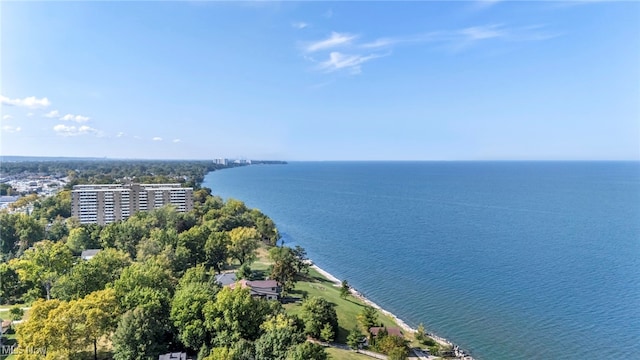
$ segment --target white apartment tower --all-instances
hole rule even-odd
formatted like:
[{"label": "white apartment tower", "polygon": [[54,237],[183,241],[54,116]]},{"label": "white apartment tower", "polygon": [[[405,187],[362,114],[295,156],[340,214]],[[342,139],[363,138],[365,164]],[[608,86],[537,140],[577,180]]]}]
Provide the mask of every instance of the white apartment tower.
[{"label": "white apartment tower", "polygon": [[82,224],[96,223],[101,225],[126,219],[136,212],[156,209],[169,204],[173,205],[179,212],[186,212],[193,209],[193,189],[183,187],[179,184],[101,184],[97,185],[77,185],[72,188],[72,216],[78,218]]}]

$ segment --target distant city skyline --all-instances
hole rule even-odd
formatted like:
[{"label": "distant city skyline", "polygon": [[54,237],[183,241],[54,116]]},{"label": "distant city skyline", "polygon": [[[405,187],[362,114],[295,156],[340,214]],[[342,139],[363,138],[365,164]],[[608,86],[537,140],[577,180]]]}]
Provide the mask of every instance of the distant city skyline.
[{"label": "distant city skyline", "polygon": [[158,159],[386,160],[640,160],[640,3],[599,1],[525,2],[487,0],[463,2],[115,2],[0,2],[2,43],[0,49],[0,155]]}]

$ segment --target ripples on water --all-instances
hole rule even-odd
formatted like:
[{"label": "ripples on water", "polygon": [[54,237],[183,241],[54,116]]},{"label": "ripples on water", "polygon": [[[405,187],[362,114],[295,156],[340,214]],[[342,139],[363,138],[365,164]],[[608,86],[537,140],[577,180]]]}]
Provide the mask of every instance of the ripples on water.
[{"label": "ripples on water", "polygon": [[449,338],[481,359],[539,359],[628,358],[640,355],[640,164],[616,162],[528,162],[518,163],[410,162],[328,163],[296,163],[280,166],[253,166],[215,172],[208,175],[204,184],[223,197],[234,197],[262,210],[274,219],[289,241],[301,244],[319,265],[340,278],[345,278],[367,296],[414,326],[421,322],[430,330]]}]

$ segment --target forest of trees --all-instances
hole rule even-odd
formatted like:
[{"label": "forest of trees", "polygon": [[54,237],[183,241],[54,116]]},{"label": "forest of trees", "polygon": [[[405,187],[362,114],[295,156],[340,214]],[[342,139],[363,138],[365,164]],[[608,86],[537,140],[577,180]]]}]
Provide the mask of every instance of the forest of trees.
[{"label": "forest of trees", "polygon": [[[261,250],[271,265],[264,275],[277,281],[285,296],[294,289],[296,282],[309,271],[304,248],[278,247],[279,233],[273,221],[259,210],[247,208],[242,201],[213,196],[210,189],[197,187],[194,193],[194,210],[182,214],[169,206],[146,212],[138,212],[126,220],[105,225],[81,224],[71,216],[70,190],[62,190],[54,196],[43,197],[33,194],[21,198],[13,208],[31,204],[31,213],[0,211],[0,304],[29,306],[27,319],[15,327],[15,338],[3,344],[29,349],[46,349],[46,359],[157,359],[159,354],[170,352],[186,352],[194,358],[212,360],[281,360],[327,359],[325,348],[307,340],[334,341],[339,328],[335,304],[316,296],[302,298],[297,316],[286,311],[280,302],[251,297],[250,289],[241,287],[222,287],[215,279],[215,275],[226,270],[236,270],[238,279],[254,277],[251,266]],[[100,175],[98,169],[72,173],[74,180],[93,182],[120,175],[122,170],[113,168],[109,175]],[[44,358],[41,353],[20,352],[14,357],[19,360]],[[84,260],[79,256],[85,249],[101,249],[91,260]],[[385,341],[375,348],[392,355],[394,344]],[[368,328],[363,327],[356,336],[360,340]],[[155,181],[162,181],[164,175],[155,175]],[[18,306],[11,312],[22,312]]]},{"label": "forest of trees", "polygon": [[[305,341],[307,335],[317,335],[318,326],[338,327],[334,312],[329,306],[321,319],[315,310],[305,318],[286,314],[279,302],[252,298],[247,288],[221,288],[215,281],[215,274],[234,264],[252,264],[259,246],[271,247],[273,253],[289,254],[287,248],[275,248],[279,235],[272,220],[257,210],[248,208],[240,201],[231,199],[225,202],[221,198],[210,195],[209,189],[196,190],[194,211],[182,214],[169,207],[137,213],[125,221],[104,225],[82,225],[68,216],[68,194],[64,192],[43,201],[31,215],[0,212],[3,262],[0,266],[0,301],[5,304],[18,303],[31,304],[28,321],[17,327],[16,340],[21,347],[47,349],[47,358],[89,358],[105,343],[111,343],[111,356],[115,359],[157,359],[158,354],[174,351],[186,351],[204,359],[326,359],[323,348]],[[293,257],[273,255],[279,271],[287,274],[302,267]],[[102,249],[92,260],[84,261],[78,256],[83,249]],[[17,359],[37,358],[42,355],[18,354]],[[290,284],[292,280],[283,278],[284,283]]]}]

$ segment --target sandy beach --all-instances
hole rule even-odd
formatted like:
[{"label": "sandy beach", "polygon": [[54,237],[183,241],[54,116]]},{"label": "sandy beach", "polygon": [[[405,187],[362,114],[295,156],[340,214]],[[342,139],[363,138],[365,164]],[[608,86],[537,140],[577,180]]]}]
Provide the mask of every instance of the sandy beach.
[{"label": "sandy beach", "polygon": [[[352,286],[350,289],[351,294],[355,297],[384,314],[390,317],[406,332],[415,333],[417,330],[408,325],[408,324],[394,314],[384,309],[374,302],[364,296]],[[442,345],[448,346],[452,346],[460,352],[460,355],[456,358],[467,360],[474,360],[472,357],[461,350],[453,343],[446,339],[430,333],[429,336]],[[332,282],[337,287],[341,287],[341,281],[330,273],[321,268],[311,261],[310,267]]]}]

